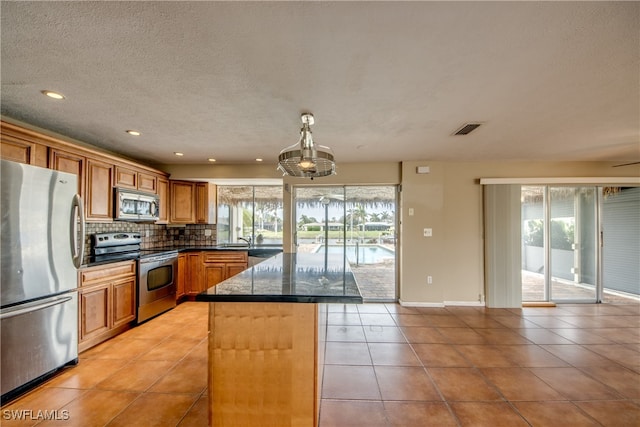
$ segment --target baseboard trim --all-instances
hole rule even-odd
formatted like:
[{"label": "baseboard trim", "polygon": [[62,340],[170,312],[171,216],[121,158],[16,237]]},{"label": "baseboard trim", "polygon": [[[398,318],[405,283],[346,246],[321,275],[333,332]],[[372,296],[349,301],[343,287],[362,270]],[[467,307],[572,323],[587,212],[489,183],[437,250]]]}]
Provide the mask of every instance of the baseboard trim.
[{"label": "baseboard trim", "polygon": [[477,301],[445,301],[441,303],[429,302],[416,302],[399,300],[399,305],[407,307],[425,307],[440,308],[448,306],[461,306],[480,307],[484,307],[485,303]]},{"label": "baseboard trim", "polygon": [[410,302],[406,301],[400,300],[398,301],[401,306],[408,307],[425,307],[440,308],[444,307],[444,303],[438,303],[416,302]]},{"label": "baseboard trim", "polygon": [[484,302],[476,301],[444,301],[444,305],[447,306],[463,306],[480,307],[484,307],[485,303]]}]

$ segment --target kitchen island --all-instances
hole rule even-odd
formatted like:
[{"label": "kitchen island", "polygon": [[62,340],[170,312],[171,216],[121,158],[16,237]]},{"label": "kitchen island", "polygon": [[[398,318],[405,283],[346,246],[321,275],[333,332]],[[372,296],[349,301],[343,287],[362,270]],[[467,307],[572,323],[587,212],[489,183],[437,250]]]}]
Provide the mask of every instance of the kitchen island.
[{"label": "kitchen island", "polygon": [[209,303],[209,359],[208,376],[209,420],[211,426],[317,426],[318,420],[327,324],[327,303],[362,303],[362,297],[348,263],[339,255],[281,253],[197,295],[196,300]]}]

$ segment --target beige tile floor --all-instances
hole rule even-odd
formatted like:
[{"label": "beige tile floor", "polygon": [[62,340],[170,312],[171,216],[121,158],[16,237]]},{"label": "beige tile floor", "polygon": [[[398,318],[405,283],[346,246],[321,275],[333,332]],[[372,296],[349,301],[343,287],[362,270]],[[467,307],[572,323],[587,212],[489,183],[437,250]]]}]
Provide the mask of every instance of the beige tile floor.
[{"label": "beige tile floor", "polygon": [[[628,426],[640,426],[640,305],[564,305],[553,308],[489,309],[475,307],[407,308],[394,304],[368,304],[360,305],[330,305],[320,426]],[[68,369],[30,393],[2,408],[0,419],[1,426],[206,426],[207,304],[190,302],[81,354],[79,366]],[[38,411],[53,411],[61,420],[43,420]],[[26,420],[16,420],[14,414],[21,414]]]}]

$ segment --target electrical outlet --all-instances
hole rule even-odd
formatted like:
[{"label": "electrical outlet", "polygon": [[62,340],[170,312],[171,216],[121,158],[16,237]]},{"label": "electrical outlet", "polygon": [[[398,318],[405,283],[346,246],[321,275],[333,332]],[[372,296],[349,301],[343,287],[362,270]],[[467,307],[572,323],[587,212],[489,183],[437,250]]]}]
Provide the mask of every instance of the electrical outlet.
[{"label": "electrical outlet", "polygon": [[207,237],[212,235],[212,230],[210,229],[205,229],[204,231],[204,235],[207,236]]},{"label": "electrical outlet", "polygon": [[432,237],[432,228],[424,228],[423,233],[424,237]]},{"label": "electrical outlet", "polygon": [[427,276],[427,284],[432,284],[433,282],[432,276]]},{"label": "electrical outlet", "polygon": [[145,237],[150,237],[150,230],[146,230],[145,233]]},{"label": "electrical outlet", "polygon": [[413,216],[414,214],[414,208],[409,208],[408,211],[409,216]]}]

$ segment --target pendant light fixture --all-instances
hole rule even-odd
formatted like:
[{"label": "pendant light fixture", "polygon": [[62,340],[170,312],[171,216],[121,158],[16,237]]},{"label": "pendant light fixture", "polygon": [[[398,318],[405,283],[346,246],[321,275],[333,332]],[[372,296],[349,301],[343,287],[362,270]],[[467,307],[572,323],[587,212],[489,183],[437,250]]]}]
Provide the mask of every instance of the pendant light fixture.
[{"label": "pendant light fixture", "polygon": [[313,141],[310,126],[314,124],[314,116],[310,113],[304,113],[301,117],[303,125],[301,129],[300,138],[298,143],[286,148],[280,152],[278,160],[278,168],[286,175],[298,177],[308,177],[310,178],[328,176],[336,173],[334,157],[332,150],[328,147],[320,145],[315,145]]}]

